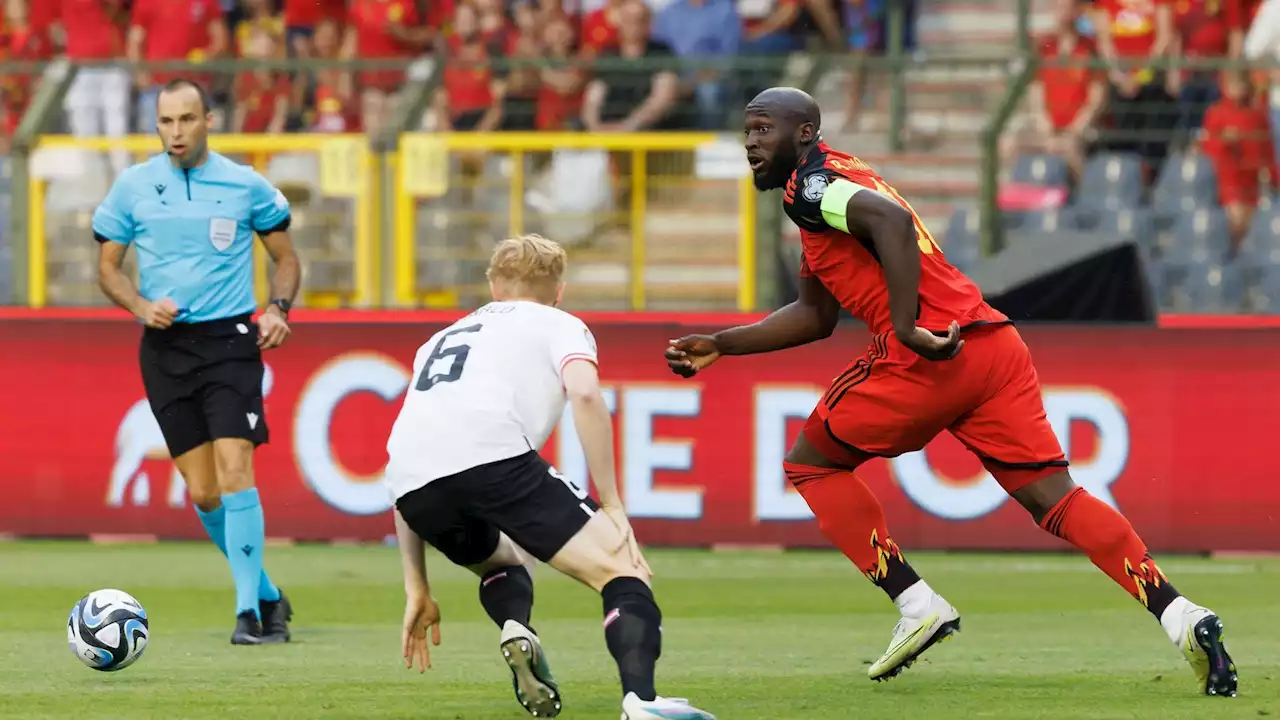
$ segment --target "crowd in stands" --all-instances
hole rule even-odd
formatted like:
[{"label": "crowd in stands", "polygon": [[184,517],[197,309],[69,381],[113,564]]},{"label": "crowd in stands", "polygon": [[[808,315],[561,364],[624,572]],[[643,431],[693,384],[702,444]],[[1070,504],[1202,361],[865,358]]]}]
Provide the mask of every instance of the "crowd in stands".
[{"label": "crowd in stands", "polygon": [[1042,65],[1029,97],[1030,108],[1024,123],[1003,139],[1006,155],[1032,152],[1045,153],[1065,160],[1075,183],[1085,175],[1087,159],[1099,152],[1128,154],[1141,158],[1145,182],[1155,180],[1166,157],[1192,154],[1210,158],[1217,181],[1218,202],[1227,215],[1233,252],[1240,248],[1261,200],[1269,197],[1278,185],[1276,148],[1271,138],[1280,130],[1280,75],[1225,69],[1226,61],[1280,59],[1280,0],[1057,0],[1055,30],[1036,42]]},{"label": "crowd in stands", "polygon": [[[448,59],[442,91],[433,106],[439,127],[476,130],[725,128],[732,101],[754,88],[761,78],[714,62],[740,56],[780,56],[807,46],[872,54],[883,49],[888,0],[4,0],[2,50],[7,61],[38,61],[64,54],[77,62],[205,60],[228,57],[405,60],[442,51]],[[332,70],[297,75],[263,69],[230,77],[208,76],[225,130],[244,132],[312,131],[317,132],[376,131],[390,116],[406,77],[402,69],[377,67],[349,73]],[[156,93],[173,72],[130,72],[120,64],[83,72],[66,99],[68,129],[79,135],[112,135],[153,129]],[[32,77],[10,77],[4,82],[4,135],[12,135],[35,86]],[[905,0],[908,35],[917,0]],[[682,68],[679,59],[699,58]],[[626,60],[645,60],[632,69]]]}]

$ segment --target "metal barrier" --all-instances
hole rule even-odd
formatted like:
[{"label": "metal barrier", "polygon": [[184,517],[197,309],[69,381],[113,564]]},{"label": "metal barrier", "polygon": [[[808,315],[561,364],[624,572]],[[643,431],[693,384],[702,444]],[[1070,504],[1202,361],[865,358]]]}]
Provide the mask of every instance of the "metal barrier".
[{"label": "metal barrier", "polygon": [[[493,238],[541,231],[570,247],[573,295],[578,306],[650,309],[672,303],[682,307],[754,309],[756,294],[756,192],[736,144],[704,133],[579,133],[404,134],[394,165],[398,167],[393,240],[395,302],[401,306],[470,304],[487,294],[482,273]],[[570,187],[561,182],[568,173],[576,182]]]},{"label": "metal barrier", "polygon": [[[210,148],[251,165],[272,178],[294,205],[293,233],[305,274],[302,303],[315,307],[374,307],[380,274],[377,246],[378,218],[374,201],[380,191],[377,174],[372,172],[367,138],[361,135],[282,134],[278,135],[210,135]],[[31,308],[55,304],[105,304],[91,277],[94,264],[86,261],[92,204],[63,206],[50,202],[49,181],[28,173],[27,300]],[[94,153],[123,149],[139,157],[155,154],[160,148],[155,137],[85,138],[51,135],[39,137],[36,152],[75,151]],[[261,244],[255,246],[255,291],[260,303],[266,303],[269,291],[268,258]]]}]

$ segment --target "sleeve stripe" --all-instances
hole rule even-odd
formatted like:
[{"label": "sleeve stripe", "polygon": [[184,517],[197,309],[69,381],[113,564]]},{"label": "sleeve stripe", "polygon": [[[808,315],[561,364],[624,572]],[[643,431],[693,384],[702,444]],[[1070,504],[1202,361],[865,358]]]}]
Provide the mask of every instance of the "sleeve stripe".
[{"label": "sleeve stripe", "polygon": [[254,231],[261,236],[287,231],[291,225],[291,215],[286,215],[284,219],[271,228]]},{"label": "sleeve stripe", "polygon": [[589,362],[598,367],[599,365],[597,357],[584,353],[572,353],[561,359],[559,372],[562,377],[563,371],[567,364],[575,360],[584,360]]}]

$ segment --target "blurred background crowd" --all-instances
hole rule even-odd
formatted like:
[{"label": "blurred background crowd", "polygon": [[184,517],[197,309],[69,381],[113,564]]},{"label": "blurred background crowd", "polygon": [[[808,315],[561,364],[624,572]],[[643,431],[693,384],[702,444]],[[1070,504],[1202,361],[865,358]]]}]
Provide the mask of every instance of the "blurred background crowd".
[{"label": "blurred background crowd", "polygon": [[[160,60],[209,63],[225,57],[264,62],[261,68],[201,75],[212,89],[219,131],[238,133],[376,133],[397,115],[408,61],[429,56],[443,63],[438,86],[411,128],[424,131],[734,131],[742,102],[761,88],[802,78],[824,107],[827,141],[871,160],[917,207],[957,265],[973,264],[983,252],[977,226],[981,131],[1015,75],[1019,47],[1039,59],[999,138],[1001,230],[1012,234],[1068,230],[1133,236],[1152,256],[1150,280],[1162,306],[1182,309],[1280,312],[1280,276],[1266,269],[1280,259],[1280,218],[1271,212],[1278,154],[1272,137],[1280,126],[1280,0],[1033,0],[1022,24],[1014,0],[5,0],[2,44],[7,62],[31,62],[60,57],[88,65],[76,76],[51,127],[82,137],[151,132],[157,88],[176,73],[138,68]],[[14,134],[39,81],[34,74],[7,74],[1,89],[4,134]],[[109,161],[116,172],[133,158],[116,151]],[[340,60],[385,61],[352,69],[335,64]],[[286,60],[335,60],[292,68]],[[884,63],[890,47],[899,64]]]}]

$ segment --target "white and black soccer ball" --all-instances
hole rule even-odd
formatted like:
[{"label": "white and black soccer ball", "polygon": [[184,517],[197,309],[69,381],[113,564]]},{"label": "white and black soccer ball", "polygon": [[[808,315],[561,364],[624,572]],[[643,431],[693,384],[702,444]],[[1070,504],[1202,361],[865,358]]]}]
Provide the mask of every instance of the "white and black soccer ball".
[{"label": "white and black soccer ball", "polygon": [[146,649],[149,637],[149,623],[146,611],[136,599],[123,591],[112,589],[101,589],[86,595],[72,608],[67,625],[67,638],[69,647],[79,660],[89,667],[101,671],[114,671],[124,669],[138,660]]}]

